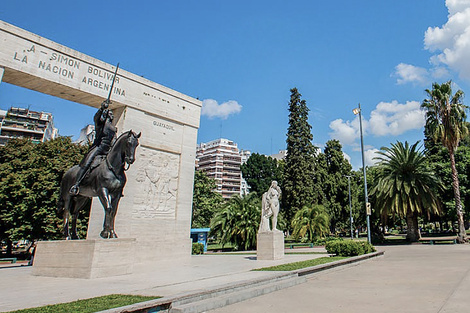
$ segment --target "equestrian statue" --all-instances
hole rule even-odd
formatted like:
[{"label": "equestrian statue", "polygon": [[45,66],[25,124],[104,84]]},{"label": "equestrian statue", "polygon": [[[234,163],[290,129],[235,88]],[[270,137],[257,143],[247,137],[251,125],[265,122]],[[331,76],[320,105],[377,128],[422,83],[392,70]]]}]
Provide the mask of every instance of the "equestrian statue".
[{"label": "equestrian statue", "polygon": [[[91,205],[92,197],[98,197],[105,211],[103,229],[99,235],[103,238],[117,238],[114,228],[114,222],[118,206],[126,181],[125,171],[135,160],[135,151],[139,143],[140,133],[136,134],[131,130],[123,133],[116,139],[117,128],[112,124],[114,117],[112,112],[109,108],[111,94],[119,65],[118,63],[108,97],[101,105],[94,117],[95,129],[95,139],[87,154],[79,164],[69,169],[64,175],[62,179],[58,204],[58,211],[63,211],[64,223],[64,234],[67,239],[79,239],[76,228],[77,217],[80,210]],[[69,230],[70,215],[72,216],[71,225],[71,230]]]}]

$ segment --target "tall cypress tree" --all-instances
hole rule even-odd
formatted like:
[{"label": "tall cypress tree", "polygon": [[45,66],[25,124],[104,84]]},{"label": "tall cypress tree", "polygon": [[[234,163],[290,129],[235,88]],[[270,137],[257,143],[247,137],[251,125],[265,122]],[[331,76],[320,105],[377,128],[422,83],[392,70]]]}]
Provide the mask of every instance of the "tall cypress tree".
[{"label": "tall cypress tree", "polygon": [[305,100],[301,100],[301,95],[296,88],[292,88],[289,106],[289,125],[287,133],[287,151],[284,182],[284,201],[286,212],[286,218],[289,224],[297,211],[307,205],[312,205],[314,198],[314,164],[315,148],[312,142],[313,137],[311,131],[311,126],[308,122],[308,108]]},{"label": "tall cypress tree", "polygon": [[349,206],[348,180],[346,176],[351,174],[352,167],[348,161],[344,157],[341,144],[338,140],[333,139],[326,142],[324,153],[326,161],[326,175],[324,179],[323,186],[325,197],[325,206],[330,216],[330,223],[331,231],[334,233],[337,227],[348,229],[350,225],[349,224],[350,213]]}]

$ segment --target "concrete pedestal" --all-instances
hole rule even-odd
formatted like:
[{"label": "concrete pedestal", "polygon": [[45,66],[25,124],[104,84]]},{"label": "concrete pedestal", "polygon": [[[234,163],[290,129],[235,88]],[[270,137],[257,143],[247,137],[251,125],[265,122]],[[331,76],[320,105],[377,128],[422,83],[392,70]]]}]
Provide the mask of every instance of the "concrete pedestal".
[{"label": "concrete pedestal", "polygon": [[284,236],[283,232],[279,231],[268,231],[264,232],[259,232],[257,235],[257,260],[278,260],[284,258]]},{"label": "concrete pedestal", "polygon": [[123,275],[132,273],[135,239],[122,239],[95,240],[72,240],[50,241],[38,242],[35,254],[32,274],[36,276],[69,277],[74,278],[93,278]]}]

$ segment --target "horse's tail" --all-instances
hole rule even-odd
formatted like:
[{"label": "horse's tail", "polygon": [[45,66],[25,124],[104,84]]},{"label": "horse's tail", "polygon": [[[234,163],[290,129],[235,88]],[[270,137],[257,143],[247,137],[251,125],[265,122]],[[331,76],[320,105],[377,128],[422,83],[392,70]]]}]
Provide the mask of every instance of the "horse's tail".
[{"label": "horse's tail", "polygon": [[62,197],[60,197],[57,204],[57,213],[61,213],[63,212],[65,207],[65,203]]},{"label": "horse's tail", "polygon": [[57,204],[57,211],[58,213],[62,213],[65,209],[65,205],[66,197],[69,196],[69,190],[73,177],[71,177],[71,172],[72,168],[67,171],[64,174],[61,181],[59,191],[59,196]]},{"label": "horse's tail", "polygon": [[64,183],[65,182],[61,181],[59,192],[59,196],[57,204],[57,211],[58,213],[62,213],[63,212],[65,208],[64,191],[65,188]]}]

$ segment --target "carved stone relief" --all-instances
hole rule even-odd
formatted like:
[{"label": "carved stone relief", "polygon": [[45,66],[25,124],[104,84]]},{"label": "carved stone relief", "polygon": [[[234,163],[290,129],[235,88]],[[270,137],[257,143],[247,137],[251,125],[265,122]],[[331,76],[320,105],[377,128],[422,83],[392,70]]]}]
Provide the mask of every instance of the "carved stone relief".
[{"label": "carved stone relief", "polygon": [[132,216],[135,218],[169,218],[174,219],[176,214],[176,205],[178,181],[178,171],[180,159],[179,155],[161,151],[153,150],[142,146],[138,159],[144,162],[140,162],[136,177],[137,187],[134,197],[134,203]]}]

